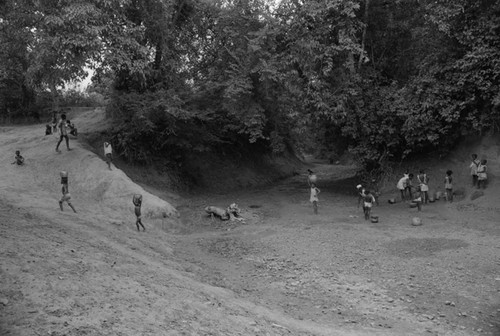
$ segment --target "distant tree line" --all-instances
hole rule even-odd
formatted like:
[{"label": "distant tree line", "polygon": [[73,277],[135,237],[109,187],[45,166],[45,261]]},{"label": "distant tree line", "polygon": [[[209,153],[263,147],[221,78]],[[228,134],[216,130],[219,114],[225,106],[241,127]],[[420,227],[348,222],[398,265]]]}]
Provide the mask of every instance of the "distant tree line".
[{"label": "distant tree line", "polygon": [[275,2],[260,0],[152,0],[26,1],[4,0],[0,4],[0,116],[25,116],[36,112],[42,102],[57,106],[61,87],[68,81],[85,77],[85,68],[95,69],[93,90],[107,96],[107,114],[115,120],[113,135],[117,148],[129,160],[144,161],[159,155],[174,155],[178,160],[187,152],[220,151],[227,153],[251,150],[278,154],[296,150],[316,150],[317,154],[351,152],[366,166],[375,166],[388,160],[400,160],[412,154],[452,146],[461,136],[499,130],[500,123],[500,0],[284,0]]}]

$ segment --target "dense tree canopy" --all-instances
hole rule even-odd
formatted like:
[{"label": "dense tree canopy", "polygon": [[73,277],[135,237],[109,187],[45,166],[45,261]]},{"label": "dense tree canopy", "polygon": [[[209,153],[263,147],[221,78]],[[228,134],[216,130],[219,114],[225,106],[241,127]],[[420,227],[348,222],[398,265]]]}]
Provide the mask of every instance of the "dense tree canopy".
[{"label": "dense tree canopy", "polygon": [[110,84],[107,112],[115,121],[114,140],[119,150],[129,159],[142,160],[165,153],[179,159],[186,152],[207,151],[241,152],[247,150],[280,153],[297,149],[340,154],[347,149],[366,164],[371,165],[440,147],[448,148],[462,135],[500,129],[500,1],[486,0],[285,0],[279,1],[249,0],[104,0],[26,1],[4,0],[0,6],[0,114],[4,116],[30,113],[41,97],[50,93],[56,102],[58,89],[68,80],[81,78],[89,67],[96,69],[95,81]]}]

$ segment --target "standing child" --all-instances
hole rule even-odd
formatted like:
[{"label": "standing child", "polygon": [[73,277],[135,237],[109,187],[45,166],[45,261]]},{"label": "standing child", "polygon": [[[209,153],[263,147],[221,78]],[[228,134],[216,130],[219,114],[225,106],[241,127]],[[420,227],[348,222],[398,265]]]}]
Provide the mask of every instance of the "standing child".
[{"label": "standing child", "polygon": [[424,193],[419,186],[418,188],[417,186],[416,192],[414,196],[413,203],[414,201],[417,205],[418,211],[421,211],[422,204],[424,195]]},{"label": "standing child", "polygon": [[364,199],[365,195],[366,196],[365,192],[365,188],[360,184],[359,184],[355,187],[357,188],[358,198],[358,208],[359,208]]},{"label": "standing child", "polygon": [[370,218],[371,210],[374,202],[376,201],[374,196],[372,195],[371,191],[367,190],[365,191],[365,195],[363,199],[363,209],[365,220],[369,220]]},{"label": "standing child", "polygon": [[469,167],[470,169],[472,180],[472,185],[473,187],[477,186],[478,182],[478,168],[481,162],[478,160],[477,155],[478,154],[472,154],[472,161]]},{"label": "standing child", "polygon": [[13,164],[22,165],[24,164],[24,160],[23,156],[20,155],[20,151],[18,150],[14,153],[16,154],[15,157],[15,161],[11,163]]},{"label": "standing child", "polygon": [[310,202],[313,204],[314,214],[317,214],[318,212],[318,204],[319,200],[318,196],[320,192],[320,190],[316,187],[315,183],[311,183],[310,186],[311,186],[310,191]]},{"label": "standing child", "polygon": [[69,128],[67,123],[66,116],[65,114],[61,114],[61,119],[58,124],[58,128],[60,132],[60,137],[58,142],[56,146],[56,152],[60,152],[59,147],[59,146],[63,139],[65,139],[66,144],[68,152],[70,150],[71,150],[69,146],[68,127]]},{"label": "standing child", "polygon": [[312,184],[317,182],[317,177],[313,172],[312,170],[308,169],[308,185],[311,187]]},{"label": "standing child", "polygon": [[419,175],[418,173],[417,178],[419,185],[420,190],[417,189],[417,190],[421,196],[422,200],[424,204],[427,204],[429,198],[428,193],[429,189],[428,184],[429,179],[424,170],[420,170]]},{"label": "standing child", "polygon": [[487,179],[487,160],[485,159],[483,159],[479,165],[477,171],[478,177],[477,184],[477,188],[480,189],[482,185],[483,189],[487,188],[486,187]]},{"label": "standing child", "polygon": [[106,162],[108,166],[109,170],[111,170],[112,152],[112,147],[110,143],[106,142],[104,142],[104,153],[106,158]]},{"label": "standing child", "polygon": [[133,203],[135,207],[136,222],[137,230],[140,231],[140,225],[143,229],[144,232],[145,230],[145,228],[143,224],[142,225],[141,215],[142,197],[143,196],[139,194],[135,194],[133,197]]},{"label": "standing child", "polygon": [[68,176],[67,172],[63,171],[62,170],[60,174],[61,176],[62,192],[62,196],[60,200],[59,201],[59,205],[62,212],[63,210],[63,202],[65,202],[70,206],[72,210],[76,213],[76,211],[70,201],[71,197],[70,192],[69,194],[68,180]]},{"label": "standing child", "polygon": [[405,193],[408,177],[405,173],[404,176],[401,178],[400,179],[397,184],[397,188],[400,192],[401,194],[401,198],[403,202],[406,200]]},{"label": "standing child", "polygon": [[453,202],[453,191],[452,176],[453,172],[450,170],[449,169],[446,173],[445,180],[444,179],[445,187],[445,196],[447,201],[452,202]]}]

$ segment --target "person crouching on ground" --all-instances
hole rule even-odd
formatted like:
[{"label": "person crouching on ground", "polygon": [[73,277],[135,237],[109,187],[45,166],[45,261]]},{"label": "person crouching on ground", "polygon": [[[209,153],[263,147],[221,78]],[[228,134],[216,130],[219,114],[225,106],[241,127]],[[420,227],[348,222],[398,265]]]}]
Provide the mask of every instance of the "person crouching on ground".
[{"label": "person crouching on ground", "polygon": [[111,170],[112,154],[112,147],[110,143],[106,142],[104,142],[104,153],[106,158],[106,162],[108,166],[109,170]]},{"label": "person crouching on ground", "polygon": [[370,219],[371,211],[373,204],[376,201],[374,196],[373,195],[370,190],[366,190],[365,193],[365,195],[363,199],[363,209],[365,220],[369,220]]},{"label": "person crouching on ground", "polygon": [[136,218],[136,222],[137,230],[140,231],[140,227],[142,227],[144,232],[145,230],[145,228],[143,224],[142,225],[141,213],[142,199],[142,195],[138,194],[135,194],[133,198],[133,203],[135,207],[134,211],[135,211]]},{"label": "person crouching on ground", "polygon": [[446,173],[445,180],[444,178],[445,188],[445,196],[447,201],[452,202],[453,202],[453,181],[452,176],[453,172],[450,170],[449,169]]},{"label": "person crouching on ground", "polygon": [[319,200],[318,196],[320,192],[320,190],[316,187],[315,183],[311,183],[310,186],[311,186],[310,191],[310,202],[311,202],[313,206],[314,214],[317,214],[318,212],[318,204]]},{"label": "person crouching on ground", "polygon": [[13,164],[22,165],[24,164],[24,160],[23,156],[20,155],[20,151],[18,150],[14,153],[16,154],[15,157],[15,161],[11,163]]}]

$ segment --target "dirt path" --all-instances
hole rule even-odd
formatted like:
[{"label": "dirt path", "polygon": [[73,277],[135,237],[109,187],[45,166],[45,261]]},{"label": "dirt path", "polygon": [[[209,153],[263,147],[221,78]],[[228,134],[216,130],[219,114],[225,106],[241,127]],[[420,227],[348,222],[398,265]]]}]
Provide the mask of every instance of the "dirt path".
[{"label": "dirt path", "polygon": [[[451,205],[440,203],[425,207],[421,215],[424,225],[416,228],[409,225],[414,212],[401,204],[389,205],[383,202],[375,211],[381,219],[379,224],[365,223],[353,195],[352,167],[318,165],[321,193],[320,214],[313,216],[303,176],[297,176],[267,188],[243,190],[226,195],[204,195],[186,199],[171,199],[168,193],[157,192],[176,204],[181,216],[178,221],[173,210],[168,220],[146,218],[146,233],[138,234],[135,230],[129,194],[140,189],[118,170],[108,172],[103,162],[72,138],[73,151],[56,154],[53,150],[55,138],[42,136],[43,126],[0,128],[0,155],[5,163],[0,174],[0,335],[406,335],[499,335],[500,293],[498,209],[493,203],[462,201]],[[243,208],[247,223],[210,221],[201,210],[206,204],[226,206],[234,201]],[[56,201],[59,196],[58,171],[62,168],[72,171],[70,187],[78,213],[60,212]],[[27,158],[25,168],[9,164],[16,148]],[[156,207],[170,205],[141,190]],[[84,122],[73,117],[79,126]]]}]

